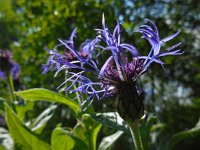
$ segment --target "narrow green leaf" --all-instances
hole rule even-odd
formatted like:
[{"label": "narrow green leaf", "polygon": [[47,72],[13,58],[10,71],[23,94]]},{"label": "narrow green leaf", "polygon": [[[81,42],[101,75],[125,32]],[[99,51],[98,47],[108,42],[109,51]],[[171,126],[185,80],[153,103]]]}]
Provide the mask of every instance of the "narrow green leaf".
[{"label": "narrow green leaf", "polygon": [[112,146],[113,143],[114,145],[114,143],[123,133],[123,131],[117,131],[117,132],[109,136],[103,138],[99,146],[98,150],[106,150]]},{"label": "narrow green leaf", "polygon": [[188,129],[190,130],[180,132],[176,134],[173,136],[172,135],[171,141],[171,145],[174,145],[179,142],[186,139],[194,138],[200,136],[200,118],[199,120],[194,128]]},{"label": "narrow green leaf", "polygon": [[6,100],[4,98],[0,97],[0,113],[1,115],[1,110],[4,110],[4,102],[6,102]]},{"label": "narrow green leaf", "polygon": [[155,128],[155,124],[157,125],[159,125],[155,123],[157,123],[157,118],[153,116],[149,115],[147,119],[143,120],[141,120],[140,125],[140,134],[142,138],[143,146],[144,149],[151,149],[150,147],[152,146],[151,139],[152,138],[151,131],[153,131],[156,127]]},{"label": "narrow green leaf", "polygon": [[5,99],[1,97],[0,96],[0,101],[5,101]]},{"label": "narrow green leaf", "polygon": [[23,123],[12,110],[7,104],[5,104],[6,116],[6,120],[8,125],[9,131],[14,140],[16,144],[19,144],[22,148],[24,150],[51,150],[50,146],[46,143],[38,138],[31,130],[26,127]]},{"label": "narrow green leaf", "polygon": [[45,127],[48,121],[50,120],[54,113],[54,109],[55,110],[57,106],[55,105],[51,105],[53,106],[50,106],[39,115],[35,120],[29,127],[30,127],[33,129],[31,130],[38,134],[40,134]]},{"label": "narrow green leaf", "polygon": [[92,150],[96,150],[96,143],[98,134],[102,126],[103,125],[93,119],[89,114],[84,114],[82,117],[83,122],[85,129],[85,135],[88,140],[90,149]]},{"label": "narrow green leaf", "polygon": [[31,89],[23,91],[16,92],[17,95],[21,97],[25,100],[41,101],[40,100],[51,102],[60,103],[68,105],[73,111],[77,113],[79,110],[79,105],[70,99],[65,97],[65,96],[62,95],[52,91],[46,89],[38,88],[34,88],[36,89]]},{"label": "narrow green leaf", "polygon": [[9,133],[6,129],[0,127],[0,150],[2,149],[3,150],[13,150],[14,144],[14,143]]},{"label": "narrow green leaf", "polygon": [[53,150],[75,150],[79,149],[84,150],[88,150],[88,148],[86,144],[80,139],[79,138],[78,136],[77,138],[73,132],[73,130],[71,131],[62,129],[62,128],[59,127],[55,129],[54,130],[52,134],[51,141],[51,145]]},{"label": "narrow green leaf", "polygon": [[123,131],[129,133],[129,129],[127,123],[123,121],[123,119],[115,112],[111,112],[107,113],[99,113],[92,115],[92,118],[106,126],[108,126],[114,129]]},{"label": "narrow green leaf", "polygon": [[97,136],[100,130],[102,125],[98,122],[91,118],[92,117],[88,114],[84,114],[82,117],[82,123],[81,121],[75,126],[74,131],[75,136],[82,140],[89,148],[88,149],[92,150],[96,150],[96,144]]}]

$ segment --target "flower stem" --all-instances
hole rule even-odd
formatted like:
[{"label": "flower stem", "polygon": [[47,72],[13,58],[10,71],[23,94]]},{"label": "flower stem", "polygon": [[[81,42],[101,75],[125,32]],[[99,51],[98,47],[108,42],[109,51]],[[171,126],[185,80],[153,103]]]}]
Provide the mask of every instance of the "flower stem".
[{"label": "flower stem", "polygon": [[129,123],[129,125],[130,129],[134,144],[136,150],[143,150],[143,147],[141,138],[139,129],[139,125],[138,127],[139,123],[137,122],[132,122],[134,123]]},{"label": "flower stem", "polygon": [[7,73],[8,83],[10,90],[11,99],[10,99],[8,103],[10,103],[8,104],[12,106],[14,101],[16,100],[16,97],[14,93],[14,87],[12,75],[9,71],[9,73]]}]

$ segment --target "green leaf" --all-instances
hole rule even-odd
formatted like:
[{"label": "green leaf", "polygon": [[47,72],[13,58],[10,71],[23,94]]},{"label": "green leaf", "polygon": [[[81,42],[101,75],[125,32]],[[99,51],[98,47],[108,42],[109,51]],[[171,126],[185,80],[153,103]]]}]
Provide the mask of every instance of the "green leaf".
[{"label": "green leaf", "polygon": [[123,134],[123,131],[117,131],[117,132],[109,136],[103,138],[99,146],[98,150],[106,150],[111,147],[114,142]]},{"label": "green leaf", "polygon": [[34,88],[36,89],[31,89],[23,91],[16,92],[17,95],[21,97],[25,100],[30,100],[37,101],[44,100],[44,101],[60,103],[68,105],[76,114],[79,110],[79,105],[70,99],[65,97],[65,96],[62,95],[52,91],[46,89],[38,88]]},{"label": "green leaf", "polygon": [[84,150],[88,150],[88,148],[86,144],[80,139],[78,138],[80,137],[76,137],[74,133],[72,132],[74,131],[71,131],[65,130],[59,127],[55,129],[54,130],[52,134],[51,141],[51,145],[53,150],[75,150],[79,149]]},{"label": "green leaf", "polygon": [[67,135],[67,131],[65,131],[60,128],[56,128],[53,132],[52,134],[51,141],[51,145],[53,150],[72,150],[75,145],[75,143],[74,139]]},{"label": "green leaf", "polygon": [[0,96],[0,101],[5,101],[5,99],[1,97]]},{"label": "green leaf", "polygon": [[53,116],[54,110],[55,110],[57,106],[55,105],[51,105],[53,106],[50,106],[39,115],[31,125],[30,127],[33,129],[31,130],[38,134],[40,134],[45,127],[47,123],[51,118]]},{"label": "green leaf", "polygon": [[173,136],[172,137],[170,143],[171,141],[171,145],[174,145],[183,140],[188,139],[194,138],[200,136],[200,118],[199,120],[194,128],[188,129],[190,130],[180,132],[176,134]]},{"label": "green leaf", "polygon": [[12,137],[17,145],[19,143],[23,150],[51,150],[50,146],[46,143],[38,138],[31,130],[26,127],[23,123],[12,110],[6,103],[5,105],[6,115],[6,119],[8,126],[10,134],[11,132]]},{"label": "green leaf", "polygon": [[14,143],[9,133],[6,129],[0,127],[0,150],[2,149],[3,150],[13,150]]},{"label": "green leaf", "polygon": [[34,102],[30,101],[29,101],[24,105],[19,105],[21,106],[16,105],[15,107],[16,107],[17,114],[19,118],[23,120],[27,111],[30,111],[34,109]]},{"label": "green leaf", "polygon": [[123,121],[123,119],[117,114],[119,113],[114,112],[110,112],[108,113],[97,113],[93,115],[92,114],[92,118],[106,126],[108,126],[114,129],[123,131],[129,133],[129,129],[127,123]]},{"label": "green leaf", "polygon": [[1,110],[4,110],[4,103],[6,100],[4,98],[0,97],[0,113],[1,115]]},{"label": "green leaf", "polygon": [[1,144],[0,146],[0,150],[6,150]]},{"label": "green leaf", "polygon": [[82,122],[80,122],[75,126],[74,130],[75,130],[74,132],[77,138],[78,137],[83,141],[84,141],[87,146],[88,146],[90,150],[96,150],[96,144],[97,136],[102,126],[100,123],[91,118],[92,117],[88,114],[84,114],[82,117]]},{"label": "green leaf", "polygon": [[155,123],[157,123],[157,118],[153,116],[149,115],[146,121],[146,118],[145,120],[141,120],[140,125],[140,133],[142,138],[143,146],[144,149],[151,149],[150,147],[152,146],[151,139],[152,137],[151,132],[155,130],[156,126],[155,128],[155,124],[157,125],[159,125]]},{"label": "green leaf", "polygon": [[98,134],[102,126],[103,125],[91,118],[92,117],[88,114],[85,114],[82,116],[82,120],[85,128],[85,135],[88,140],[90,149],[93,150],[97,149],[96,148],[96,142]]}]

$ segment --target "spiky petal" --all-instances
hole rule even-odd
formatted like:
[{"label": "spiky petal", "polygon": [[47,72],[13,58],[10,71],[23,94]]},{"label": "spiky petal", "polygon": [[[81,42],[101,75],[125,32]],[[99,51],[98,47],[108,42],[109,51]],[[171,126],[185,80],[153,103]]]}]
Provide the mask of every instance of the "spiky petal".
[{"label": "spiky petal", "polygon": [[[151,45],[151,48],[147,56],[140,56],[138,50],[134,45],[121,41],[121,25],[118,20],[116,27],[111,31],[106,25],[104,15],[102,16],[102,28],[96,29],[98,36],[92,40],[86,40],[81,46],[81,50],[76,50],[74,44],[73,40],[75,36],[76,30],[73,31],[69,39],[70,40],[58,40],[68,49],[67,54],[60,54],[54,50],[49,51],[51,55],[47,64],[44,68],[44,73],[49,70],[50,66],[54,66],[56,70],[56,74],[62,70],[67,70],[69,78],[65,80],[61,86],[68,82],[71,84],[65,89],[67,91],[76,93],[81,98],[85,95],[89,96],[82,101],[82,106],[86,108],[96,99],[99,100],[107,96],[116,96],[116,108],[122,117],[131,119],[133,120],[141,118],[144,113],[143,98],[137,87],[137,80],[142,74],[146,72],[152,63],[157,63],[163,66],[164,62],[161,61],[161,57],[169,55],[178,55],[183,54],[181,50],[176,48],[182,43],[177,44],[165,50],[162,50],[162,44],[176,37],[180,31],[164,39],[160,40],[158,29],[153,21],[146,19],[146,20],[151,26],[145,24],[140,27],[138,31],[142,34],[144,39],[148,40]],[[103,55],[106,50],[111,54],[103,64],[102,66],[99,66],[98,61],[99,55],[103,56]],[[92,79],[90,78],[91,73],[93,73]]]}]

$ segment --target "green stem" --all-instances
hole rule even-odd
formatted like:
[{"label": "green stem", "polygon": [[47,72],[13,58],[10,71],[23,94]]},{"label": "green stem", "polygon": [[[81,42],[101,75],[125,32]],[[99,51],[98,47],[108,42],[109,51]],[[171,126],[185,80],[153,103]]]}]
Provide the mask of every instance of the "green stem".
[{"label": "green stem", "polygon": [[139,125],[138,127],[139,123],[137,122],[133,122],[135,123],[129,123],[129,125],[130,129],[134,144],[136,150],[143,150],[143,147],[141,138],[139,129]]},{"label": "green stem", "polygon": [[14,87],[12,75],[9,71],[7,74],[9,89],[10,87],[10,92],[11,98],[9,102],[9,105],[13,105],[13,103],[16,99],[16,97],[14,93]]},{"label": "green stem", "polygon": [[91,150],[96,150],[96,146],[93,140],[92,138],[91,140],[91,136],[89,141],[90,149]]}]

